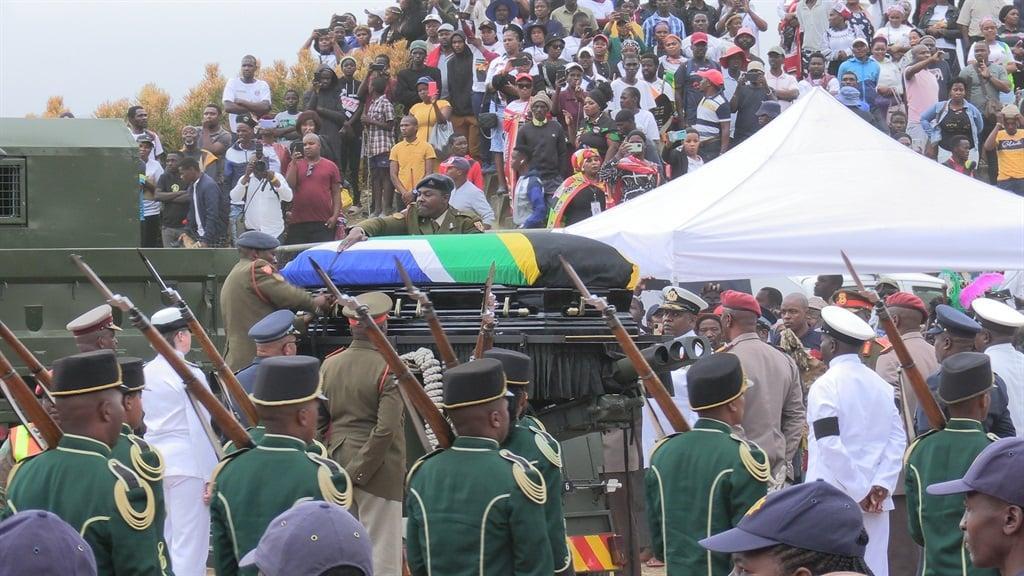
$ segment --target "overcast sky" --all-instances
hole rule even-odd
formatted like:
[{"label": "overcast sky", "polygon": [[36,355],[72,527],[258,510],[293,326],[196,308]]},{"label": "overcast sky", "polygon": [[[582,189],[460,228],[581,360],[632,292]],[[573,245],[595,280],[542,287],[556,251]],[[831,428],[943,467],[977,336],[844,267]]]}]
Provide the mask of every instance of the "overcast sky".
[{"label": "overcast sky", "polygon": [[313,28],[328,25],[332,13],[351,12],[365,23],[364,8],[377,8],[396,3],[392,0],[259,0],[202,2],[151,0],[92,1],[0,0],[0,116],[19,117],[29,113],[41,114],[50,95],[63,95],[66,106],[79,117],[88,117],[102,101],[134,96],[143,85],[151,81],[169,92],[174,102],[202,78],[205,63],[218,62],[227,77],[236,74],[242,54],[251,53],[265,63],[280,59],[290,63]]}]

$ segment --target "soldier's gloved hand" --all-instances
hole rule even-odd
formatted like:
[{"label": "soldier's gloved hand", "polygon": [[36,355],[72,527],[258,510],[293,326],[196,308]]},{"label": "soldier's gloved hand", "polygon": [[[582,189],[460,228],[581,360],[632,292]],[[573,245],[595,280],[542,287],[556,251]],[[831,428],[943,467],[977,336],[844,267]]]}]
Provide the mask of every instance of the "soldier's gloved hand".
[{"label": "soldier's gloved hand", "polygon": [[334,301],[334,296],[326,294],[322,294],[314,297],[314,304],[318,310],[322,312],[327,310],[333,305]]}]

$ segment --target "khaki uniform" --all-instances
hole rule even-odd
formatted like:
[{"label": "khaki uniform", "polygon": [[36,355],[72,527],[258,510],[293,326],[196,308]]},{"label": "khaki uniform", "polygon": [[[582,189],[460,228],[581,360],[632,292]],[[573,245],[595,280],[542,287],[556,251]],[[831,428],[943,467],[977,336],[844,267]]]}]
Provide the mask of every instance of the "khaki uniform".
[{"label": "khaki uniform", "polygon": [[388,216],[367,219],[355,225],[364,230],[368,237],[379,236],[454,234],[480,233],[484,231],[483,224],[476,215],[461,212],[450,207],[438,219],[418,215],[418,204],[413,203],[401,212]]},{"label": "khaki uniform", "polygon": [[256,353],[256,344],[248,337],[248,330],[257,322],[273,311],[281,309],[302,310],[312,312],[316,310],[312,295],[304,290],[287,282],[269,262],[259,259],[242,258],[234,267],[225,280],[220,295],[222,314],[227,340],[225,359],[229,367],[236,372],[250,364]]},{"label": "khaki uniform", "polygon": [[799,374],[794,361],[776,348],[761,341],[755,333],[747,333],[734,339],[731,352],[739,358],[745,377],[754,384],[745,392],[746,406],[743,421],[743,429],[748,438],[767,454],[775,483],[780,484],[787,466],[793,459],[800,444],[805,424],[805,408]]},{"label": "khaki uniform", "polygon": [[[903,376],[899,360],[894,350],[890,348],[879,356],[875,364],[875,372],[895,388],[896,398],[900,398],[900,387],[906,383],[905,395],[907,400],[907,406],[902,407],[904,413],[915,414],[919,403],[915,394],[911,388],[907,377]],[[902,338],[915,365],[924,378],[939,371],[939,364],[935,357],[934,347],[926,341],[919,331],[903,334]]]}]

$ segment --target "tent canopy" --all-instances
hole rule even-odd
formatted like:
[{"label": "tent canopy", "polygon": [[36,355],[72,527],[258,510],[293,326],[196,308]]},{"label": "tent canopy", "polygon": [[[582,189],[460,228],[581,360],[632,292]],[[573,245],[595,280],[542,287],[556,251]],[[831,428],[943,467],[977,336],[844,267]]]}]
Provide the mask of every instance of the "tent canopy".
[{"label": "tent canopy", "polygon": [[626,203],[565,229],[567,233],[589,237],[611,244],[640,267],[641,275],[673,280],[677,282],[845,272],[839,252],[844,249],[860,271],[873,273],[1018,269],[1024,264],[1024,199],[958,173],[908,149],[862,120],[824,91],[817,88],[752,137],[709,164]]}]

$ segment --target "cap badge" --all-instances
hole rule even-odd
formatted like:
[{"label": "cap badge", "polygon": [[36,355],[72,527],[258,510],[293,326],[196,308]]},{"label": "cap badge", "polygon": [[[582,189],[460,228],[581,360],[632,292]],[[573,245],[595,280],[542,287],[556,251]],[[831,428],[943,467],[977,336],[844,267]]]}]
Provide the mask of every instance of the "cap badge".
[{"label": "cap badge", "polygon": [[677,301],[679,297],[676,291],[674,290],[669,290],[664,298],[668,301],[672,302]]},{"label": "cap badge", "polygon": [[846,305],[847,301],[847,294],[842,292],[837,295],[835,299],[835,303],[840,306],[842,306]]}]

